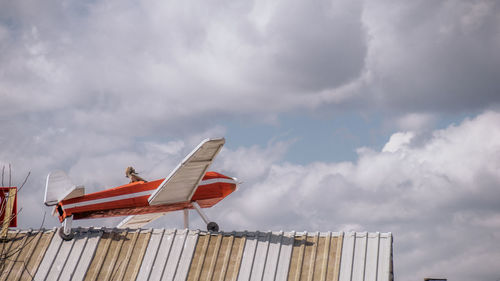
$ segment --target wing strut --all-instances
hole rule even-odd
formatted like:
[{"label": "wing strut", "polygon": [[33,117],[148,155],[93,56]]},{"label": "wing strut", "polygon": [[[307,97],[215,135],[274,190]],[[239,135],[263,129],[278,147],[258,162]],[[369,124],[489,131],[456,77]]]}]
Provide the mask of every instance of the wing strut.
[{"label": "wing strut", "polygon": [[209,219],[203,211],[199,205],[196,201],[194,201],[190,203],[195,209],[203,220],[207,225],[208,232],[209,231],[219,232],[219,227],[217,223],[214,222],[209,220]]},{"label": "wing strut", "polygon": [[185,229],[189,229],[189,209],[183,209],[184,219],[184,227]]},{"label": "wing strut", "polygon": [[59,234],[62,239],[66,241],[72,240],[74,236],[74,232],[72,230],[72,226],[73,216],[69,216],[64,219],[64,220],[61,227],[59,229]]}]

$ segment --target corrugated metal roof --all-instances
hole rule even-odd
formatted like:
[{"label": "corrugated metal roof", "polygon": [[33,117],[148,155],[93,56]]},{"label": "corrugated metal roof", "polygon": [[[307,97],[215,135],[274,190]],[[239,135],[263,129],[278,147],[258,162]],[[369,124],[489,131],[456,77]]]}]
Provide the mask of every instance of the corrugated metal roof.
[{"label": "corrugated metal roof", "polygon": [[392,280],[392,233],[340,232],[315,233],[299,232],[231,232],[209,233],[197,230],[137,229],[139,230],[92,228],[78,228],[74,240],[64,242],[57,233],[57,229],[36,231],[9,231],[8,240],[1,243],[2,255],[0,280],[221,280],[249,280],[333,280],[337,281],[352,280]]}]

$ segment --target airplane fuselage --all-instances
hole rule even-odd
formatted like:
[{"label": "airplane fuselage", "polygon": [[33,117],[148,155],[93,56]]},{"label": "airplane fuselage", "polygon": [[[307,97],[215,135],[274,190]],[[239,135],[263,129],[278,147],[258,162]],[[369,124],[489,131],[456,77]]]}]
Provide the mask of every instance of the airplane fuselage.
[{"label": "airplane fuselage", "polygon": [[56,207],[59,217],[59,219],[62,223],[66,217],[73,216],[74,220],[83,219],[135,215],[167,212],[193,208],[192,203],[196,201],[202,208],[207,208],[211,207],[233,192],[236,188],[236,182],[233,178],[214,172],[207,172],[204,176],[197,188],[190,201],[159,205],[150,205],[148,199],[152,194],[164,180],[163,179],[147,182],[140,181],[85,195],[75,198],[64,200],[59,202]]}]

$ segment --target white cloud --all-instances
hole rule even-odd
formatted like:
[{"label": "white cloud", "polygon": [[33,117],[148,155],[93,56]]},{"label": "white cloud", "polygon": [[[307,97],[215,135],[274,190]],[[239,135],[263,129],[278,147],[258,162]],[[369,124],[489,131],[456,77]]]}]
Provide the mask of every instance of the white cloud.
[{"label": "white cloud", "polygon": [[290,143],[280,142],[272,143],[271,141],[265,149],[255,145],[250,147],[241,147],[233,151],[229,149],[224,149],[221,153],[220,159],[216,162],[214,167],[237,175],[241,180],[250,182],[258,180],[259,178],[267,176],[269,172],[269,166],[274,163],[282,159]]},{"label": "white cloud", "polygon": [[[433,133],[431,138],[417,145],[411,145],[409,133],[395,133],[386,145],[397,149],[386,149],[379,151],[361,149],[357,163],[314,163],[303,166],[283,163],[277,160],[267,161],[267,155],[257,154],[251,150],[241,150],[238,158],[229,157],[224,161],[240,166],[239,158],[245,158],[245,152],[251,161],[244,164],[246,170],[268,170],[242,185],[238,193],[218,206],[220,223],[227,227],[241,229],[347,230],[393,232],[395,237],[395,264],[396,278],[402,280],[421,279],[435,274],[455,280],[495,280],[499,273],[495,266],[479,265],[483,262],[490,265],[492,260],[498,260],[500,232],[498,203],[500,199],[500,112],[487,112],[475,118]],[[260,162],[254,157],[263,157]]]},{"label": "white cloud", "polygon": [[185,145],[184,142],[179,140],[180,141],[171,141],[165,144],[160,143],[150,142],[145,143],[145,146],[147,146],[149,151],[150,150],[156,150],[161,154],[166,154],[173,155],[178,154]]},{"label": "white cloud", "polygon": [[413,132],[400,132],[393,134],[390,138],[390,139],[384,146],[382,150],[384,152],[396,152],[399,150],[403,149],[408,146],[415,135]]}]

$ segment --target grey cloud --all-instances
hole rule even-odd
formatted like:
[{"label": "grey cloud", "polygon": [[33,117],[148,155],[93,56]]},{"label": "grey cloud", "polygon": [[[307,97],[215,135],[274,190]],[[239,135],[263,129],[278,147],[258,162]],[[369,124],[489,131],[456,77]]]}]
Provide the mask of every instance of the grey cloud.
[{"label": "grey cloud", "polygon": [[[481,109],[498,102],[498,85],[494,75],[499,72],[498,5],[495,1],[456,2],[414,1],[410,3],[341,1],[306,3],[301,1],[245,2],[224,3],[219,7],[207,4],[194,5],[157,2],[70,2],[37,3],[4,3],[0,14],[1,74],[2,114],[55,111],[66,109],[79,111],[79,121],[87,119],[90,126],[112,122],[115,115],[132,123],[144,118],[148,124],[185,119],[200,121],[208,114],[219,116],[250,113],[275,114],[306,106],[316,108],[325,102],[369,110],[380,108],[398,112],[432,112],[446,110]],[[123,127],[115,123],[111,128]]]},{"label": "grey cloud", "polygon": [[337,87],[359,76],[363,68],[366,51],[366,35],[360,18],[361,12],[361,4],[356,1],[321,1],[314,5],[301,1],[288,1],[280,3],[276,17],[268,24],[270,42],[276,49],[275,60],[279,68],[287,77],[280,81],[285,84],[291,84],[296,87],[296,91],[314,92]]},{"label": "grey cloud", "polygon": [[492,103],[498,103],[500,89],[495,77],[500,71],[500,56],[498,51],[500,44],[498,39],[500,7],[496,1],[415,1],[395,4],[389,1],[376,1],[365,6],[364,21],[371,39],[366,67],[372,76],[369,91],[377,102],[384,107],[405,111],[406,110],[454,111],[486,108]]},{"label": "grey cloud", "polygon": [[[124,115],[125,111],[136,117],[142,117],[131,112],[127,106],[133,103],[144,109],[161,104],[164,111],[158,116],[150,116],[154,121],[198,115],[220,111],[234,113],[233,107],[244,112],[283,110],[301,103],[293,96],[340,85],[354,78],[361,71],[366,47],[365,36],[360,18],[361,8],[359,2],[319,2],[314,5],[297,2],[276,1],[274,10],[260,10],[257,3],[228,3],[216,9],[211,4],[201,5],[158,3],[89,2],[85,4],[70,2],[55,2],[47,6],[8,4],[1,15],[2,28],[6,31],[1,43],[8,50],[0,58],[3,62],[2,89],[4,111],[10,114],[32,111],[56,110],[65,107],[87,109],[97,105],[113,114]],[[262,13],[268,14],[269,20],[264,24],[257,23]],[[263,106],[263,100],[278,100]]]}]

